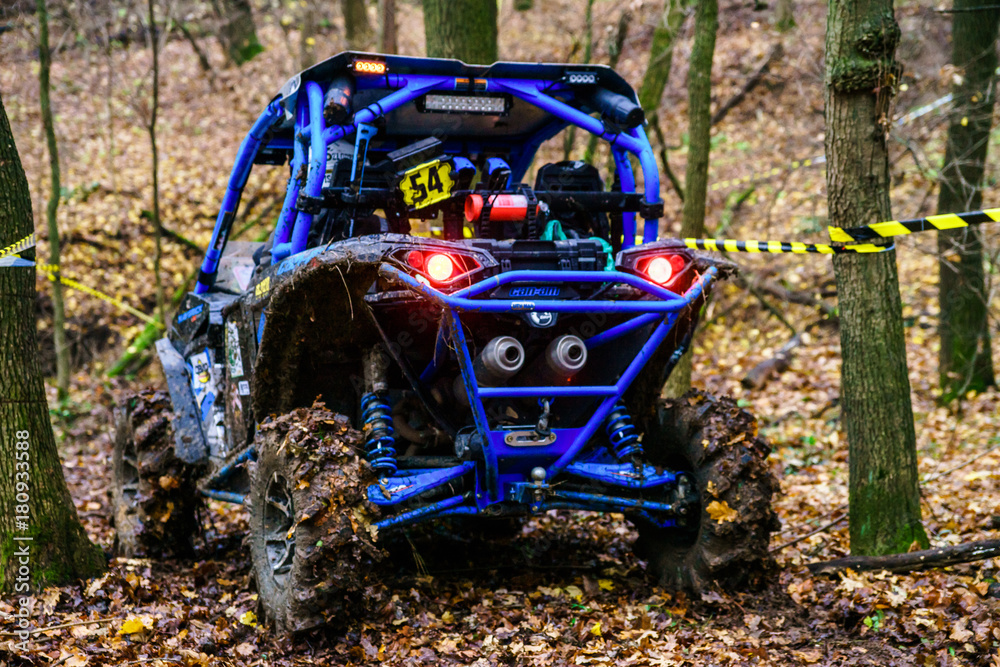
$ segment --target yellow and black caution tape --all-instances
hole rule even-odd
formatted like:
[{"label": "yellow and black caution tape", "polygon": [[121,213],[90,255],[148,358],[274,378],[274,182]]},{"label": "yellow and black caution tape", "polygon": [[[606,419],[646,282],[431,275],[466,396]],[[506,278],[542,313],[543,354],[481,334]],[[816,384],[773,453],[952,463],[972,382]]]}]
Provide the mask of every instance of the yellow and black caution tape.
[{"label": "yellow and black caution tape", "polygon": [[728,239],[705,239],[685,238],[684,241],[688,248],[721,252],[769,253],[816,254],[863,253],[878,253],[893,249],[893,245],[856,244],[841,246],[835,246],[831,244],[749,240],[743,241]]},{"label": "yellow and black caution tape", "polygon": [[58,266],[46,264],[36,264],[38,271],[46,274],[51,281],[59,280],[61,284],[95,297],[131,314],[148,323],[163,329],[164,327],[158,320],[140,311],[120,300],[61,275]]},{"label": "yellow and black caution tape", "polygon": [[33,232],[26,237],[15,243],[0,250],[0,259],[6,256],[18,254],[35,246],[36,242],[36,237]]},{"label": "yellow and black caution tape", "polygon": [[853,228],[828,227],[831,241],[842,243],[854,243],[908,234],[916,232],[953,229],[992,222],[1000,221],[1000,208],[978,211],[937,215],[909,220],[899,220],[880,222]]}]

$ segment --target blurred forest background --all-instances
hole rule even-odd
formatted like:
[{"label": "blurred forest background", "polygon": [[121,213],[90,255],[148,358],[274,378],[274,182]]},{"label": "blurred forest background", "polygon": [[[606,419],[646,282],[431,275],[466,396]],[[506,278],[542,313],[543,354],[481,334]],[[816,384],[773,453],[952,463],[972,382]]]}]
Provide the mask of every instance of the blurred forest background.
[{"label": "blurred forest background", "polygon": [[[784,527],[772,545],[781,570],[773,589],[760,596],[675,596],[651,586],[625,544],[635,535],[610,517],[548,516],[533,520],[513,543],[494,550],[459,540],[448,558],[428,554],[393,584],[390,606],[352,620],[347,629],[300,642],[275,639],[242,619],[254,606],[237,513],[212,502],[196,562],[112,561],[110,573],[85,585],[48,589],[37,601],[37,617],[52,624],[96,619],[34,638],[47,659],[20,663],[0,634],[0,662],[7,664],[259,664],[455,663],[469,664],[914,664],[994,664],[1000,632],[994,559],[928,573],[811,575],[802,565],[847,554],[847,442],[841,408],[839,311],[833,265],[827,256],[739,255],[742,277],[718,288],[705,314],[692,359],[692,384],[714,393],[731,394],[759,417],[783,491],[776,504]],[[60,299],[40,271],[36,315],[51,412],[71,494],[90,539],[107,550],[112,542],[106,486],[111,405],[126,382],[156,383],[159,371],[148,345],[196,277],[237,147],[253,121],[291,74],[347,48],[426,56],[425,16],[437,20],[452,5],[444,0],[54,0],[47,3],[52,91],[40,94],[38,4],[24,0],[0,0],[0,92],[28,179],[41,261],[60,265],[63,275],[109,295],[119,304],[68,288]],[[502,0],[496,4],[497,60],[609,63],[642,92],[654,148],[671,175],[662,179],[665,210],[660,235],[681,235],[688,163],[707,159],[704,237],[825,242],[828,217],[825,171],[824,56],[828,6],[819,0],[721,1],[711,68],[709,150],[693,150],[689,122],[689,72],[695,40],[694,0]],[[995,537],[1000,526],[1000,397],[990,378],[940,375],[939,263],[955,255],[930,232],[897,239],[898,272],[925,531],[933,547]],[[928,0],[908,0],[894,5],[899,28],[897,95],[880,120],[888,138],[892,215],[897,220],[979,207],[939,210],[949,124],[970,125],[953,101],[970,72],[953,64],[952,11]],[[263,239],[274,225],[287,173],[259,168],[250,178],[234,229],[245,240]],[[607,173],[610,156],[581,132],[567,132],[544,145],[534,164],[585,158]],[[982,230],[985,330],[998,337],[998,226]],[[998,142],[991,93],[981,148],[988,149],[981,187],[973,187],[986,208],[1000,206]],[[50,103],[60,173],[53,181],[42,99]],[[673,59],[651,59],[671,37]],[[51,261],[53,229],[62,237],[57,261]],[[997,368],[1000,350],[978,347]],[[65,321],[65,343],[56,340],[57,320]]]}]

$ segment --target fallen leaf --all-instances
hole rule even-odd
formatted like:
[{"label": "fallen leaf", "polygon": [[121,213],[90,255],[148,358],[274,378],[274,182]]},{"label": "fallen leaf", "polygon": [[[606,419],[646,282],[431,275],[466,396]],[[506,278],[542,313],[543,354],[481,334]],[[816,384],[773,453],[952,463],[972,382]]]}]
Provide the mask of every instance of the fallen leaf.
[{"label": "fallen leaf", "polygon": [[706,511],[712,519],[719,523],[732,522],[738,517],[738,513],[730,507],[726,501],[716,501],[709,503],[706,507]]},{"label": "fallen leaf", "polygon": [[248,611],[239,616],[239,621],[241,624],[253,627],[256,627],[257,623],[257,617],[253,611]]},{"label": "fallen leaf", "polygon": [[119,635],[130,635],[144,632],[153,628],[153,621],[152,617],[148,616],[137,617],[133,616],[125,620],[118,632]]},{"label": "fallen leaf", "polygon": [[967,618],[961,618],[953,624],[949,638],[959,642],[964,642],[973,636],[974,633],[966,628]]}]

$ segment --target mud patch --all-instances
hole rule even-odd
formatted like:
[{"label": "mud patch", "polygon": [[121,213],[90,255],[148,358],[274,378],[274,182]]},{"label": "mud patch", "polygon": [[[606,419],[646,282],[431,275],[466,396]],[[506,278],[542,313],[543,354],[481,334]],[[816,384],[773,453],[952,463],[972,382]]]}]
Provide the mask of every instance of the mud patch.
[{"label": "mud patch", "polygon": [[[377,481],[376,474],[363,457],[363,434],[351,428],[347,417],[330,412],[319,401],[310,408],[301,408],[260,425],[256,439],[258,461],[251,466],[250,533],[248,538],[264,616],[280,630],[294,632],[347,617],[347,610],[379,601],[375,566],[386,554],[378,544],[378,532],[373,524],[378,518],[378,508],[367,500],[367,487]],[[286,569],[275,557],[275,511],[288,504],[279,498],[284,492],[290,501],[290,524],[284,536],[294,545]]]}]

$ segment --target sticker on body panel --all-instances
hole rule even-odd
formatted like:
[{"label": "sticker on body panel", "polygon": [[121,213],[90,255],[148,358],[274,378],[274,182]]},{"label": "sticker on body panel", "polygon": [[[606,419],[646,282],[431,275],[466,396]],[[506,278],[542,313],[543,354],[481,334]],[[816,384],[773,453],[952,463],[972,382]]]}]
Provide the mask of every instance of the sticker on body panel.
[{"label": "sticker on body panel", "polygon": [[211,372],[212,362],[207,349],[190,357],[189,366],[191,373],[191,381],[195,402],[200,410],[203,422],[205,421],[210,413],[215,401]]},{"label": "sticker on body panel", "polygon": [[238,378],[243,377],[245,373],[244,368],[239,340],[239,335],[237,326],[235,322],[231,320],[226,323],[226,357],[230,378]]}]

